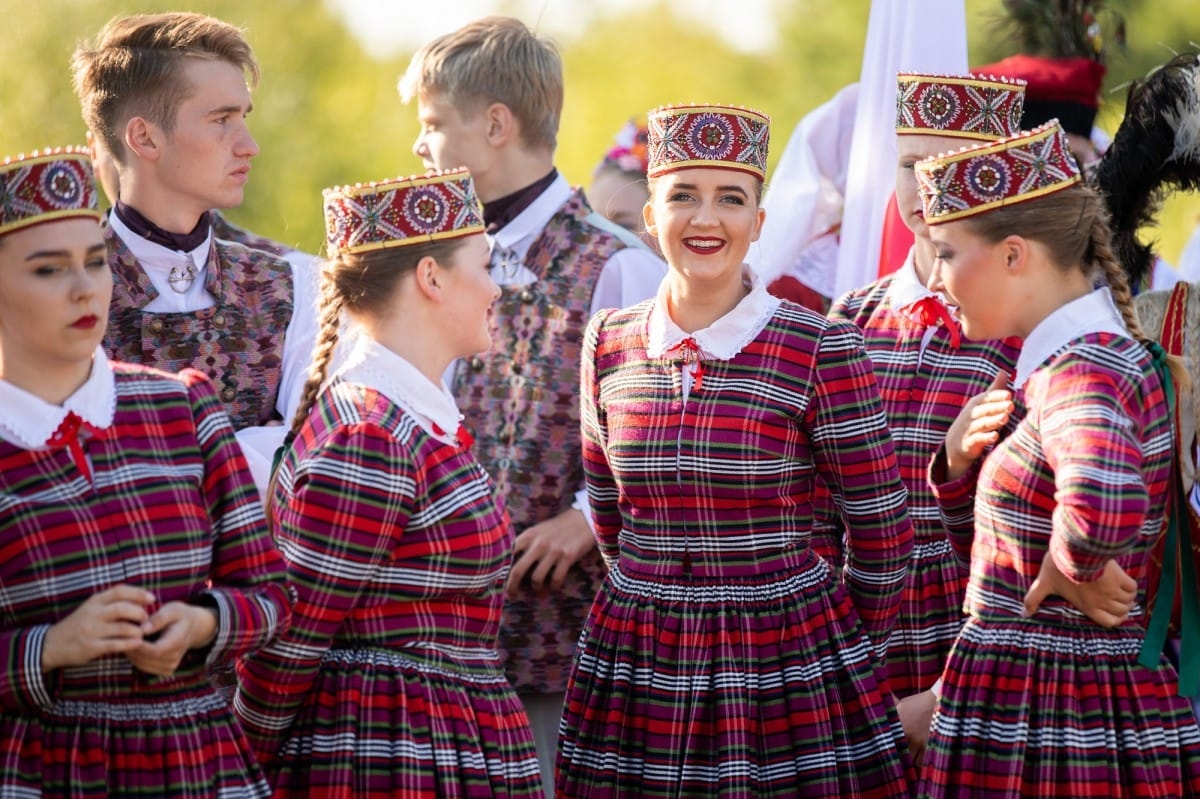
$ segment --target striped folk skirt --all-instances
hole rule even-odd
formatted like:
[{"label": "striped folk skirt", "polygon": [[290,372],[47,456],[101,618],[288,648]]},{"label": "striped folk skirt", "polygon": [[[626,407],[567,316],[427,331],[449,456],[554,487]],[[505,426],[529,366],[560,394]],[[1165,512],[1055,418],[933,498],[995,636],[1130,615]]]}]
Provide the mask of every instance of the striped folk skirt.
[{"label": "striped folk skirt", "polygon": [[1017,619],[969,621],[951,653],[923,767],[919,797],[1063,797],[1200,797],[1200,735],[1189,702],[1177,695],[1177,674],[1164,657],[1157,669],[1147,669],[1136,663],[1144,631],[1134,621],[1114,630],[1104,630],[1088,622]]},{"label": "striped folk skirt", "polygon": [[782,571],[735,579],[715,577],[660,578],[627,574],[619,563],[606,577],[581,638],[561,727],[556,792],[558,799],[622,797],[907,797],[907,762],[902,733],[887,690],[885,674],[861,628],[851,599],[823,560],[805,549],[799,564]]},{"label": "striped folk skirt", "polygon": [[69,797],[79,799],[118,796],[243,799],[265,799],[270,793],[266,780],[250,752],[250,746],[224,699],[205,683],[193,682],[187,686],[169,680],[147,685],[145,691],[102,700],[68,699],[58,701],[46,710],[24,714],[0,713],[0,797]]},{"label": "striped folk skirt", "polygon": [[914,541],[914,548],[907,572],[899,611],[888,649],[888,675],[890,687],[898,700],[929,689],[942,674],[949,652],[966,620],[962,605],[969,571],[954,552],[943,531],[935,535],[919,535]]},{"label": "striped folk skirt", "polygon": [[308,698],[280,752],[277,771],[272,777],[276,797],[366,797],[540,799],[544,796],[532,733],[522,705],[498,665],[466,665],[416,651],[402,653],[372,649],[333,649],[326,654]]}]

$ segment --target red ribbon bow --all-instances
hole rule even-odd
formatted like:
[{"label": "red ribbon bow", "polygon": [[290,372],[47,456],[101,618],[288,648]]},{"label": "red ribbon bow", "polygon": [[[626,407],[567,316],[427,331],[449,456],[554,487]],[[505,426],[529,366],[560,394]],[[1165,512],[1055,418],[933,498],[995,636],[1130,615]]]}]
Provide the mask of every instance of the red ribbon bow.
[{"label": "red ribbon bow", "polygon": [[104,428],[99,428],[85,421],[72,410],[64,418],[57,429],[47,439],[45,444],[52,452],[61,449],[68,449],[72,460],[90,482],[92,478],[91,470],[84,452],[80,434],[81,429],[91,439],[100,440],[106,437],[108,430]]},{"label": "red ribbon bow", "polygon": [[943,325],[949,332],[951,346],[957,349],[961,342],[961,333],[959,324],[944,302],[936,295],[930,294],[903,307],[902,312],[906,313],[911,319],[924,327]]},{"label": "red ribbon bow", "polygon": [[696,391],[701,389],[704,372],[703,364],[699,346],[694,339],[689,337],[680,342],[678,347],[681,352],[683,363],[691,366],[690,371],[694,382],[693,387]]},{"label": "red ribbon bow", "polygon": [[[455,438],[457,446],[460,450],[468,450],[473,446],[475,439],[469,430],[464,426],[460,424]],[[442,437],[446,436],[446,432],[434,422],[431,429],[436,436]]]}]

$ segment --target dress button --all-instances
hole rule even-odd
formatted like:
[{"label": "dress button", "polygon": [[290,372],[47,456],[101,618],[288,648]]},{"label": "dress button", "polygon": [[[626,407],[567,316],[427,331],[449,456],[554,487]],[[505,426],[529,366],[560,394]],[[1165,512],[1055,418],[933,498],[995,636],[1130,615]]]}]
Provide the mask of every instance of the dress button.
[{"label": "dress button", "polygon": [[534,293],[528,289],[520,291],[519,298],[523,304],[530,304],[534,301],[535,297]]},{"label": "dress button", "polygon": [[221,392],[221,399],[226,402],[231,402],[235,400],[237,396],[237,392],[235,388],[231,387],[226,387]]},{"label": "dress button", "polygon": [[165,323],[160,319],[153,319],[149,324],[150,331],[154,333],[162,333],[165,327]]},{"label": "dress button", "polygon": [[483,360],[476,356],[472,358],[470,362],[470,366],[471,370],[475,372],[479,372],[483,370],[484,366]]},{"label": "dress button", "polygon": [[213,319],[213,323],[215,327],[219,328],[224,328],[226,321],[225,317],[221,314],[217,314]]},{"label": "dress button", "polygon": [[520,375],[523,371],[523,365],[519,362],[514,362],[511,366],[511,370],[513,374]]}]

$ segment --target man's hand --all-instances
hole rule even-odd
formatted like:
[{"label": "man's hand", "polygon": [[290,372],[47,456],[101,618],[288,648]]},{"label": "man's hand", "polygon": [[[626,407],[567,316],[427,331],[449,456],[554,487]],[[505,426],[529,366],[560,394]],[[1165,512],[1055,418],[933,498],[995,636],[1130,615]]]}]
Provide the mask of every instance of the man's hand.
[{"label": "man's hand", "polygon": [[933,716],[937,706],[938,699],[931,689],[906,697],[897,703],[897,711],[915,768],[920,768],[928,742]]},{"label": "man's hand", "polygon": [[507,582],[507,590],[509,597],[516,594],[523,579],[528,575],[531,586],[539,592],[561,590],[569,569],[596,547],[595,540],[582,513],[575,509],[569,509],[559,515],[524,530],[516,537],[514,545],[514,560]]}]

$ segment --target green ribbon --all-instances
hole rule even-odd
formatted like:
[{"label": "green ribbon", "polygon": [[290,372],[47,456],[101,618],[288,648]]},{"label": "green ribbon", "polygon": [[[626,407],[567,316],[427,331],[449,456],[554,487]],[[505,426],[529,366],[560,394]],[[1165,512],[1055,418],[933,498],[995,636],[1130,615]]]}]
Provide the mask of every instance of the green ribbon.
[{"label": "green ribbon", "polygon": [[[1174,447],[1174,461],[1169,489],[1171,497],[1168,509],[1164,559],[1159,587],[1144,641],[1138,659],[1140,665],[1151,669],[1158,668],[1164,649],[1176,591],[1181,588],[1181,649],[1179,661],[1179,695],[1190,697],[1200,695],[1200,641],[1196,640],[1200,627],[1200,599],[1197,592],[1197,576],[1190,537],[1190,508],[1180,482],[1179,447]],[[1146,346],[1152,357],[1154,368],[1163,385],[1171,418],[1175,420],[1176,394],[1165,351],[1157,342],[1151,342]],[[1176,576],[1181,567],[1183,580],[1181,587]]]}]

